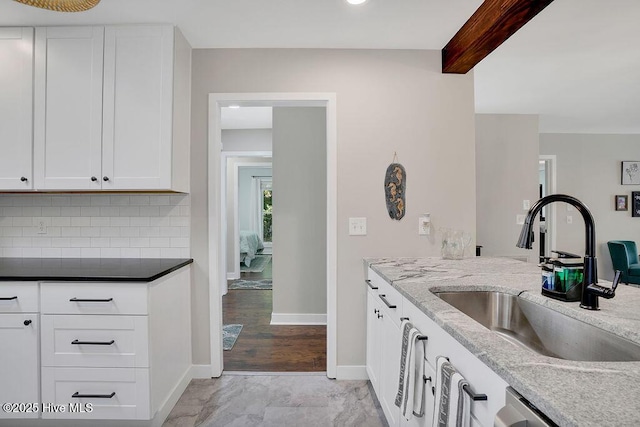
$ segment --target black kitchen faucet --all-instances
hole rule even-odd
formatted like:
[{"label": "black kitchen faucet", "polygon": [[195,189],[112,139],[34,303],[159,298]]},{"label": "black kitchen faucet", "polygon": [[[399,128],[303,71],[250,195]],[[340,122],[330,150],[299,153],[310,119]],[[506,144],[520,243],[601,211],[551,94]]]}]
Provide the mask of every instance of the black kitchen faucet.
[{"label": "black kitchen faucet", "polygon": [[584,220],[585,226],[585,247],[584,266],[582,287],[581,308],[592,310],[599,310],[599,296],[609,299],[613,298],[620,278],[620,271],[616,271],[612,288],[603,287],[597,284],[597,262],[595,254],[595,224],[594,219],[588,208],[580,201],[574,197],[562,194],[555,194],[544,197],[539,200],[532,206],[527,215],[519,238],[516,246],[520,248],[532,249],[533,235],[532,227],[536,216],[542,208],[548,204],[555,202],[565,202],[575,207],[581,214]]}]

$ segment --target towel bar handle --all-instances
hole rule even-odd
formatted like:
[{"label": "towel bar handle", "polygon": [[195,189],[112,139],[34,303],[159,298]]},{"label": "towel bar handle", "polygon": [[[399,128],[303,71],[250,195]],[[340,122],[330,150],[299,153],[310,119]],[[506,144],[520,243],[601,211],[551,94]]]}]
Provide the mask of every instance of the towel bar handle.
[{"label": "towel bar handle", "polygon": [[464,384],[466,385],[463,385],[463,390],[470,396],[473,401],[487,401],[488,399],[487,395],[485,394],[477,394],[473,392],[468,384]]}]

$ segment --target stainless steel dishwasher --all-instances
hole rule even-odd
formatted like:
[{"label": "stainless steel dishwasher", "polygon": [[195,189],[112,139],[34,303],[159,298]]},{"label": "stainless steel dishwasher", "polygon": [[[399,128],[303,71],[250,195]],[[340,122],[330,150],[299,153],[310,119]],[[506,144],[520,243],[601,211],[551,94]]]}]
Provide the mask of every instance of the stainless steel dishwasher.
[{"label": "stainless steel dishwasher", "polygon": [[506,391],[506,403],[504,407],[497,412],[494,423],[494,427],[557,427],[557,425],[543,415],[521,396],[512,388],[508,387]]}]

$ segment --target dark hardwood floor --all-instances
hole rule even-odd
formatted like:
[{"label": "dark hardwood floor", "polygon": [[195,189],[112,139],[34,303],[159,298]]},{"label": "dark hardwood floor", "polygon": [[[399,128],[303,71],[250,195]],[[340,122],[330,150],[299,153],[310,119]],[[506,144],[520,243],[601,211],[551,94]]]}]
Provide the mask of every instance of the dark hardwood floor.
[{"label": "dark hardwood floor", "polygon": [[[309,372],[326,371],[326,326],[271,326],[272,298],[272,290],[230,290],[223,298],[223,324],[243,324],[243,328],[232,350],[223,352],[224,369],[228,371],[281,372]],[[262,273],[241,273],[241,279],[256,280],[271,278],[271,262]]]}]

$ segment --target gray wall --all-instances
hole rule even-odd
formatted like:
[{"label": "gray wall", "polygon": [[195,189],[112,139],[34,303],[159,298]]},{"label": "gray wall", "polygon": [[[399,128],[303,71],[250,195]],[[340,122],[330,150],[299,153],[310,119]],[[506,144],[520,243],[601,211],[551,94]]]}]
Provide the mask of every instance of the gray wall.
[{"label": "gray wall", "polygon": [[279,107],[273,109],[273,167],[274,171],[273,238],[273,312],[279,314],[326,314],[327,309],[326,298],[326,208],[326,109],[317,107],[295,107],[289,108]]},{"label": "gray wall", "polygon": [[501,115],[480,114],[476,116],[476,180],[477,214],[477,242],[483,246],[482,256],[526,257],[530,262],[538,262],[538,254],[537,235],[534,250],[518,249],[516,245],[522,226],[516,224],[516,216],[527,212],[523,207],[523,200],[530,200],[531,206],[539,197],[539,180],[538,115]]},{"label": "gray wall", "polygon": [[[424,212],[430,212],[434,227],[445,226],[468,230],[475,238],[475,148],[473,74],[447,75],[441,73],[441,52],[416,50],[240,49],[196,49],[193,53],[192,112],[192,207],[193,305],[194,364],[210,364],[208,240],[207,208],[208,200],[207,175],[208,93],[267,92],[334,92],[337,97],[337,182],[338,259],[337,270],[338,365],[365,365],[365,322],[366,290],[363,284],[362,258],[381,256],[440,256],[440,242],[437,236],[418,236],[418,215]],[[383,175],[395,152],[407,171],[407,212],[403,221],[391,221],[386,211],[383,192]],[[363,237],[348,236],[348,217],[368,217],[368,235]]]},{"label": "gray wall", "polygon": [[272,151],[272,129],[230,129],[221,131],[223,151]]},{"label": "gray wall", "polygon": [[[550,134],[540,134],[540,154],[555,154],[557,158],[557,185],[558,193],[565,193],[576,197],[588,206],[596,222],[596,236],[599,277],[609,280],[613,277],[612,265],[606,242],[610,240],[633,240],[640,244],[640,219],[631,216],[631,211],[615,211],[614,196],[627,194],[631,203],[631,191],[640,191],[640,185],[621,185],[621,160],[640,160],[640,135]],[[580,254],[584,254],[584,223],[578,211],[567,211],[567,205],[563,204],[557,208],[557,248]],[[570,214],[573,218],[572,224],[567,224],[566,216]]]}]

